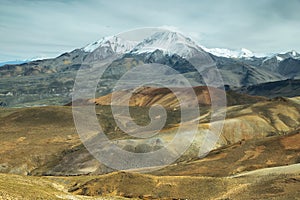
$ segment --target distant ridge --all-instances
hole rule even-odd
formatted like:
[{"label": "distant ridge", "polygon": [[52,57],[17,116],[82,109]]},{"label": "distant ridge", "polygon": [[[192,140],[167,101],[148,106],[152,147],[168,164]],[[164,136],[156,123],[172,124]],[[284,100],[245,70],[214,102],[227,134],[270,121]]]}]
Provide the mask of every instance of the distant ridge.
[{"label": "distant ridge", "polygon": [[286,80],[271,82],[259,84],[257,85],[245,86],[237,90],[237,92],[244,93],[251,95],[253,95],[264,96],[270,98],[283,96],[284,97],[295,97],[300,95],[300,79],[295,80],[291,79],[287,79],[289,80]]}]

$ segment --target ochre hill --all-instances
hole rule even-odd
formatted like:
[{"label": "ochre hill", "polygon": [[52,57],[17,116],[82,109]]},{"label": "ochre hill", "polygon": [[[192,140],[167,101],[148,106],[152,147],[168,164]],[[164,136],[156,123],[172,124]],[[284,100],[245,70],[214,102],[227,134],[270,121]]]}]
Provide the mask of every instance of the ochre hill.
[{"label": "ochre hill", "polygon": [[142,87],[132,92],[129,102],[127,98],[130,94],[130,90],[117,91],[101,97],[95,99],[91,99],[89,102],[93,102],[99,105],[111,105],[113,95],[113,104],[116,105],[127,106],[125,105],[133,106],[137,106],[148,107],[157,104],[162,105],[163,107],[172,109],[180,107],[179,101],[175,94],[171,91],[174,90],[179,95],[177,96],[183,97],[181,105],[184,107],[191,107],[193,104],[191,102],[196,95],[197,99],[197,103],[200,105],[211,105],[212,101],[211,97],[213,97],[214,103],[221,105],[225,100],[225,104],[229,105],[248,104],[268,100],[264,97],[245,95],[247,94],[240,94],[233,91],[224,92],[223,90],[215,88],[203,86],[198,86],[193,88],[192,90],[185,88],[166,88],[146,87]]}]

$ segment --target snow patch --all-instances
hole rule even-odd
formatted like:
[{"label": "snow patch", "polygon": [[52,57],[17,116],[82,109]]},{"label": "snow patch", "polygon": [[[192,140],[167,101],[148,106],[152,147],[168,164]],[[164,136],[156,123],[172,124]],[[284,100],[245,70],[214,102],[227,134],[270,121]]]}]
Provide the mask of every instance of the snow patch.
[{"label": "snow patch", "polygon": [[283,61],[285,59],[277,55],[275,56],[278,61]]},{"label": "snow patch", "polygon": [[247,49],[243,48],[242,48],[240,52],[239,58],[240,57],[248,58],[253,57],[254,57],[254,53],[251,51]]}]

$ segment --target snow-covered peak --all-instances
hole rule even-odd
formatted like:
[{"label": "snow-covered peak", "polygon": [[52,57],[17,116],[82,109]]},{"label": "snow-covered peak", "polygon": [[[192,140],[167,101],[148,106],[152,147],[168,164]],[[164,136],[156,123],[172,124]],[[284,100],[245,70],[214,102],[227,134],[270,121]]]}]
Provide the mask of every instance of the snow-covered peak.
[{"label": "snow-covered peak", "polygon": [[291,51],[279,53],[277,54],[278,56],[287,57],[296,57],[300,55],[300,54],[299,54],[294,50]]},{"label": "snow-covered peak", "polygon": [[294,50],[291,51],[282,53],[276,54],[275,55],[276,58],[279,62],[284,60],[288,58],[299,59],[300,59],[300,54]]},{"label": "snow-covered peak", "polygon": [[248,49],[242,48],[239,50],[235,50],[223,48],[207,48],[196,43],[189,38],[184,36],[180,33],[166,30],[167,31],[162,31],[156,32],[142,41],[141,42],[125,40],[120,37],[116,36],[111,36],[105,37],[101,39],[82,48],[83,51],[88,52],[92,52],[100,47],[106,47],[111,48],[114,52],[122,54],[125,53],[131,53],[135,54],[150,53],[154,52],[156,50],[161,50],[166,54],[171,55],[176,54],[185,58],[192,57],[195,53],[203,51],[207,52],[219,57],[251,59],[255,57],[258,58],[265,58],[265,61],[275,57],[279,62],[280,62],[288,58],[300,59],[300,54],[293,50],[289,52],[274,54],[264,54],[254,53]]},{"label": "snow-covered peak", "polygon": [[287,55],[295,59],[299,59],[300,58],[300,54],[294,50],[291,51],[284,54]]},{"label": "snow-covered peak", "polygon": [[213,55],[221,57],[234,58],[238,57],[238,55],[236,51],[228,50],[230,49],[220,48],[207,48],[203,46],[202,45],[202,49],[203,49],[207,52],[213,54]]},{"label": "snow-covered peak", "polygon": [[291,51],[292,56],[294,56],[294,57],[298,55],[296,54],[300,55],[294,50]]},{"label": "snow-covered peak", "polygon": [[251,51],[247,49],[243,48],[242,48],[240,52],[240,53],[239,57],[246,58],[254,57],[254,53]]},{"label": "snow-covered peak", "polygon": [[294,50],[291,50],[293,51],[279,53],[270,55],[266,57],[266,58],[263,62],[273,61],[273,63],[276,59],[278,61],[276,62],[281,62],[289,58],[298,59],[299,61],[300,57],[300,54]]},{"label": "snow-covered peak", "polygon": [[111,47],[112,50],[117,53],[125,53],[130,51],[138,44],[136,43],[138,42],[125,40],[119,37],[115,36],[108,36],[110,37],[105,37],[99,40],[84,47],[83,50],[86,52],[92,52],[96,49],[100,47]]},{"label": "snow-covered peak", "polygon": [[257,54],[256,54],[251,51],[247,49],[243,48],[240,50],[234,50],[223,48],[208,48],[201,46],[205,51],[210,53],[214,55],[219,57],[234,58],[244,58],[261,57],[265,57],[265,55]]},{"label": "snow-covered peak", "polygon": [[200,51],[204,51],[197,44],[190,39],[177,32],[167,31],[163,31],[161,32],[157,32],[147,38],[136,46],[131,52],[132,53],[136,54],[149,53],[153,52],[156,50],[160,50],[167,54],[171,54],[169,55],[175,54],[179,55],[183,57],[189,57],[193,56],[195,52]]}]

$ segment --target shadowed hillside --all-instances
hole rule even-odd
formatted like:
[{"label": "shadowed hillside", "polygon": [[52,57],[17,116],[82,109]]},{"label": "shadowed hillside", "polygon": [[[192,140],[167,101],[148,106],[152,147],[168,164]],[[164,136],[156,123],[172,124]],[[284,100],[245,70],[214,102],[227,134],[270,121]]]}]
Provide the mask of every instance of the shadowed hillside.
[{"label": "shadowed hillside", "polygon": [[300,92],[300,80],[295,80],[289,79],[287,80],[286,80],[271,82],[259,84],[257,85],[245,86],[237,90],[237,92],[244,93],[252,95],[264,96],[270,98],[283,96],[284,97],[290,97],[299,96]]}]

